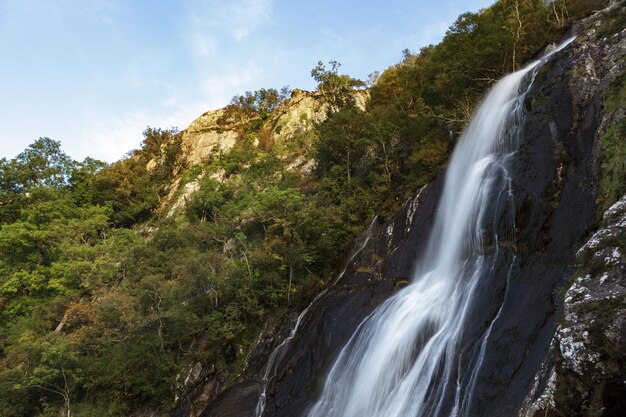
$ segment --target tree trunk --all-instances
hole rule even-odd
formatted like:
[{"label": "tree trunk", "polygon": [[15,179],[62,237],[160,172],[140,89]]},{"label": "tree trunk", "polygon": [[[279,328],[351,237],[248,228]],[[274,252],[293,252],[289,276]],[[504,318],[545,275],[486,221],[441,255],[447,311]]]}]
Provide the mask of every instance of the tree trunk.
[{"label": "tree trunk", "polygon": [[350,151],[348,148],[347,153],[347,180],[349,184],[351,180],[350,167]]},{"label": "tree trunk", "polygon": [[293,267],[291,262],[290,261],[289,272],[289,279],[287,297],[287,305],[289,305],[290,301],[290,295],[292,283],[293,271]]}]

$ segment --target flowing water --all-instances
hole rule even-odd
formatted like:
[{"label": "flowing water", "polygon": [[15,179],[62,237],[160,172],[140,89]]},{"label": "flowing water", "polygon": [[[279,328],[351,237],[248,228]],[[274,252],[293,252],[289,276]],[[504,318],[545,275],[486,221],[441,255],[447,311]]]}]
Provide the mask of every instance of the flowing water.
[{"label": "flowing water", "polygon": [[265,409],[267,394],[267,388],[272,379],[276,377],[277,367],[287,350],[291,342],[296,335],[302,321],[310,310],[317,302],[317,301],[327,293],[329,289],[333,287],[338,283],[345,273],[348,267],[352,262],[362,251],[366,247],[370,240],[379,216],[375,216],[366,231],[356,243],[356,248],[346,263],[342,271],[334,280],[331,285],[319,293],[313,300],[298,316],[290,333],[271,353],[266,364],[262,380],[260,382],[260,393],[255,412],[256,417],[262,416]]},{"label": "flowing water", "polygon": [[[412,283],[387,301],[363,321],[340,353],[328,376],[319,400],[308,412],[308,417],[385,417],[470,416],[476,387],[494,323],[501,317],[497,305],[479,332],[469,332],[471,313],[481,309],[474,297],[486,275],[503,281],[505,290],[510,268],[514,261],[514,211],[510,178],[506,169],[518,146],[524,115],[524,97],[542,63],[569,43],[573,37],[542,59],[500,80],[489,93],[461,137],[451,159],[435,221],[425,252],[417,262]],[[496,261],[506,255],[509,266],[503,270],[496,268]]]}]

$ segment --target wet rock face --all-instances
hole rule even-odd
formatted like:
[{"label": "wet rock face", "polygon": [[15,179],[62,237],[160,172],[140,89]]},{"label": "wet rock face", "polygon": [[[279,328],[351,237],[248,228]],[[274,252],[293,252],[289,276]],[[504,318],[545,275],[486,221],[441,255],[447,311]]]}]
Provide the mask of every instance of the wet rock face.
[{"label": "wet rock face", "polygon": [[[560,316],[558,308],[558,291],[574,271],[575,252],[593,225],[598,175],[598,163],[595,153],[597,133],[602,118],[601,103],[602,98],[598,91],[590,96],[580,84],[586,79],[574,80],[578,66],[585,66],[585,57],[579,53],[584,44],[574,42],[541,68],[525,101],[527,112],[523,127],[521,145],[508,169],[512,178],[515,212],[515,228],[511,243],[515,250],[513,254],[500,257],[496,266],[500,271],[486,282],[477,299],[477,311],[470,322],[480,331],[480,318],[491,321],[495,315],[494,306],[501,306],[500,317],[495,321],[476,389],[476,399],[469,414],[476,416],[515,416],[523,404],[524,398],[535,382],[534,377],[546,357]],[[480,309],[492,312],[481,316]],[[499,235],[506,235],[506,230],[500,230]],[[588,81],[597,84],[597,77]]]},{"label": "wet rock face", "polygon": [[[551,416],[622,416],[626,415],[626,375],[624,371],[626,346],[625,268],[623,259],[625,251],[626,199],[622,198],[604,214],[601,226],[577,252],[576,270],[570,277],[564,289],[557,292],[558,307],[562,309],[562,318],[542,368],[535,377],[534,385],[520,414],[528,417]],[[599,134],[623,115],[624,109],[615,109],[609,112],[602,108],[607,89],[626,72],[626,29],[598,40],[593,29],[601,26],[603,12],[585,22],[587,40],[578,48],[580,57],[572,62],[573,79],[580,88],[573,90],[572,100],[579,115],[589,110],[588,102],[596,109],[601,106]],[[595,158],[601,158],[597,139],[593,151]],[[586,86],[587,81],[597,89],[595,93]]]},{"label": "wet rock face", "polygon": [[177,406],[174,411],[170,413],[170,417],[198,417],[213,401],[221,390],[228,376],[226,372],[217,370],[214,365],[207,367],[200,362],[195,362],[189,368],[186,374],[177,376],[178,390],[182,395],[176,398]]},{"label": "wet rock face", "polygon": [[601,411],[603,416],[626,416],[626,258],[624,254],[626,247],[626,195],[607,211],[604,216],[605,226],[599,229],[578,252],[581,267],[574,281],[565,294],[564,307],[565,316],[556,334],[561,359],[557,367],[557,377],[554,408],[570,410],[573,414],[578,409]]},{"label": "wet rock face", "polygon": [[300,416],[316,400],[324,382],[324,376],[341,350],[362,320],[397,290],[409,282],[415,257],[423,250],[434,216],[436,204],[439,198],[443,181],[443,176],[423,189],[412,201],[408,202],[396,217],[386,222],[378,224],[369,244],[353,261],[343,276],[310,311],[278,367],[278,371],[268,390],[268,399],[265,416]]},{"label": "wet rock face", "polygon": [[606,212],[604,218],[610,224],[598,230],[578,252],[586,274],[578,276],[565,294],[564,307],[565,316],[556,336],[559,343],[563,369],[572,371],[580,376],[587,374],[599,379],[615,377],[621,375],[620,367],[626,366],[623,362],[626,356],[626,259],[623,253],[626,240],[626,195]]},{"label": "wet rock face", "polygon": [[553,340],[553,350],[537,379],[549,375],[547,384],[535,392],[532,404],[525,409],[524,416],[535,417],[547,415],[586,416],[599,415],[613,417],[626,416],[626,258],[624,254],[626,247],[626,195],[604,213],[603,224],[577,252],[579,268],[571,284],[563,296],[563,317]]}]

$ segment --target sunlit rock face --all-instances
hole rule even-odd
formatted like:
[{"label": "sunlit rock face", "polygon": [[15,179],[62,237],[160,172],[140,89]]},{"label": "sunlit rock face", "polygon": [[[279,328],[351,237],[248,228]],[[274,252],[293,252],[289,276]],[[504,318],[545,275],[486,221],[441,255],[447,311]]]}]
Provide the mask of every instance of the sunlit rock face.
[{"label": "sunlit rock face", "polygon": [[[180,164],[187,169],[208,164],[216,157],[227,154],[250,133],[250,126],[261,121],[261,125],[255,128],[253,145],[261,152],[271,147],[273,153],[285,166],[288,171],[306,175],[311,173],[314,165],[313,157],[311,153],[313,136],[307,134],[313,129],[314,124],[322,122],[327,116],[328,106],[321,93],[295,89],[291,92],[291,97],[272,111],[266,119],[262,121],[257,116],[246,114],[233,118],[223,109],[209,111],[200,116],[175,139],[180,141],[182,153]],[[169,188],[168,194],[161,204],[161,209],[169,218],[182,213],[195,192],[199,189],[200,176],[193,177],[181,182],[183,178],[179,175]],[[367,90],[358,90],[353,92],[355,105],[363,110],[370,95]],[[223,182],[226,176],[223,170],[207,172],[207,176],[218,182]],[[147,164],[150,171],[164,161],[153,159]]]},{"label": "sunlit rock face", "polygon": [[182,136],[183,150],[187,161],[190,166],[197,165],[208,160],[213,153],[226,152],[231,150],[235,144],[239,135],[236,129],[220,129],[217,122],[224,112],[222,108],[221,110],[211,111],[204,114],[197,119],[184,131]]},{"label": "sunlit rock face", "polygon": [[[189,166],[197,165],[208,161],[215,153],[228,153],[241,137],[245,124],[254,119],[249,117],[236,120],[224,119],[225,113],[224,108],[207,112],[194,121],[190,125],[182,134],[183,151]],[[320,92],[311,92],[297,89],[292,91],[291,98],[280,105],[263,124],[260,130],[266,133],[270,142],[276,144],[287,143],[300,133],[311,129],[313,123],[318,123],[326,119],[328,107]],[[355,103],[359,108],[363,109],[369,96],[368,91],[355,91]],[[287,160],[290,156],[290,152],[286,151],[281,156]]]}]

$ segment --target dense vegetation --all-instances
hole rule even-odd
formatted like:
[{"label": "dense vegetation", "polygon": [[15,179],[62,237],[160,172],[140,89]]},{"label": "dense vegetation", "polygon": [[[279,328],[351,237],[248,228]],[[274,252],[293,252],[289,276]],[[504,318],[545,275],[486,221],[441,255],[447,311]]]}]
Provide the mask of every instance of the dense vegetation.
[{"label": "dense vegetation", "polygon": [[[239,141],[229,153],[217,153],[203,166],[187,167],[177,130],[146,129],[143,146],[112,166],[90,159],[78,163],[64,154],[58,141],[41,138],[14,159],[0,161],[0,416],[58,415],[59,411],[80,416],[126,415],[140,406],[170,409],[180,388],[177,378],[195,361],[215,365],[215,374],[224,380],[234,377],[264,322],[299,307],[330,279],[356,235],[375,212],[392,213],[410,192],[431,180],[445,164],[454,141],[486,88],[501,76],[523,64],[550,43],[558,40],[572,21],[603,5],[606,1],[501,0],[485,11],[462,14],[439,45],[427,47],[415,54],[405,50],[402,62],[373,77],[366,109],[357,107],[353,92],[366,84],[342,73],[338,63],[320,64],[311,71],[329,111],[326,120],[299,133],[289,145],[272,143],[265,124],[287,99],[287,90],[261,90],[235,97],[219,122],[239,130]],[[182,186],[195,179],[198,189],[190,199],[183,216],[167,216],[170,186],[177,178]],[[280,156],[286,153],[316,160],[313,173],[288,169]],[[616,89],[616,101],[624,91]]]}]

